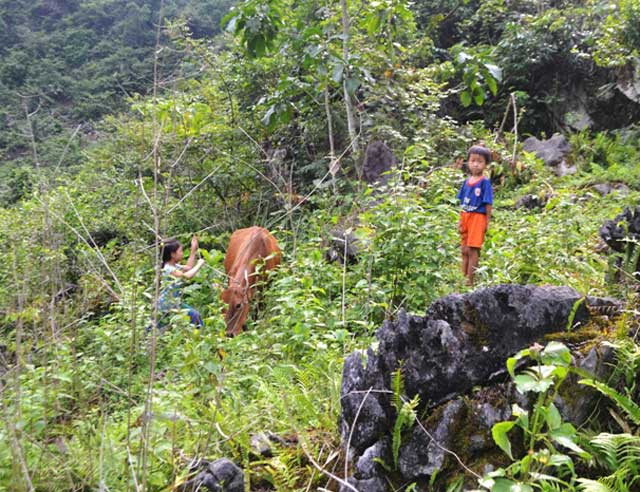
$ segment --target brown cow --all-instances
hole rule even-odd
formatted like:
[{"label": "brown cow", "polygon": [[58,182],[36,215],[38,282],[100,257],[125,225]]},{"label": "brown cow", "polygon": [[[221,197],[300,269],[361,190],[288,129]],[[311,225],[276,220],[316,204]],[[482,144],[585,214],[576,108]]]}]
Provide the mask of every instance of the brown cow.
[{"label": "brown cow", "polygon": [[249,309],[249,303],[259,276],[256,272],[256,265],[264,260],[260,273],[276,268],[281,262],[281,252],[275,238],[264,228],[254,226],[244,229],[236,230],[231,237],[224,261],[224,265],[229,281],[228,287],[222,292],[221,297],[228,306],[225,315],[227,334],[234,336],[240,333],[245,324]]}]

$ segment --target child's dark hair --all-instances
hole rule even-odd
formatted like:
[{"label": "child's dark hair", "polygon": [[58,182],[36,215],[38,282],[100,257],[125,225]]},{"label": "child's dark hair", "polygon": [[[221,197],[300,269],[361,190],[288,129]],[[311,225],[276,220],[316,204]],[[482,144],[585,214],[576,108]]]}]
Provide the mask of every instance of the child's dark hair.
[{"label": "child's dark hair", "polygon": [[181,246],[180,242],[173,238],[163,241],[162,256],[162,267],[164,267],[165,263],[171,259],[172,253],[176,252]]},{"label": "child's dark hair", "polygon": [[475,154],[480,155],[485,159],[485,163],[488,165],[492,160],[491,152],[485,147],[481,145],[475,145],[470,147],[467,153],[467,161],[471,154]]}]

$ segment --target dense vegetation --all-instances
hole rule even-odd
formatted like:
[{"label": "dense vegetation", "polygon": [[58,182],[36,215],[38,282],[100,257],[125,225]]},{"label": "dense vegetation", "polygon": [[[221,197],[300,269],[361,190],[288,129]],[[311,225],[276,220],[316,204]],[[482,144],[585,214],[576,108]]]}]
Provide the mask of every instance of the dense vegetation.
[{"label": "dense vegetation", "polygon": [[[220,32],[220,20],[233,2],[220,0],[194,2],[185,0],[149,1],[104,0],[87,2],[73,1],[23,1],[3,0],[0,4],[0,158],[5,164],[0,172],[4,185],[0,195],[0,203],[14,203],[30,188],[29,169],[37,164],[54,167],[66,146],[65,158],[61,163],[65,167],[81,162],[81,147],[97,137],[96,124],[101,117],[125,109],[127,98],[147,94],[153,82],[153,51],[156,44],[156,25],[163,19],[181,23],[197,38],[210,38]],[[173,48],[162,53],[163,86],[169,86],[188,69],[180,64],[180,54]],[[31,136],[38,145],[37,155],[33,155]],[[30,125],[25,124],[26,114],[30,114]],[[75,136],[68,147],[70,135]]]},{"label": "dense vegetation", "polygon": [[[482,0],[467,2],[345,2],[248,0],[229,12],[224,22],[229,37],[213,39],[222,3],[167,3],[165,17],[192,8],[191,37],[182,23],[167,25],[156,46],[157,2],[1,2],[0,136],[4,162],[26,151],[48,158],[9,177],[0,212],[0,336],[0,490],[166,490],[183,480],[190,459],[228,456],[245,468],[249,490],[307,490],[337,486],[311,465],[311,458],[329,468],[344,466],[336,430],[342,360],[351,350],[368,347],[377,326],[401,308],[420,313],[438,296],[464,290],[458,262],[456,189],[464,175],[451,165],[472,142],[484,141],[503,157],[489,169],[496,188],[495,212],[479,272],[481,286],[505,282],[568,285],[587,295],[614,295],[628,302],[626,313],[612,330],[625,345],[622,389],[627,399],[637,399],[638,346],[625,337],[637,324],[637,282],[628,270],[614,283],[610,258],[596,250],[600,225],[640,199],[640,106],[615,88],[616,76],[637,70],[640,47],[639,1],[552,4]],[[285,253],[282,267],[274,273],[248,331],[233,339],[225,337],[219,297],[223,253],[231,230],[254,223],[272,229]],[[198,331],[177,315],[166,333],[147,332],[155,323],[154,305],[160,280],[158,255],[162,238],[176,236],[185,244],[197,233],[208,265],[186,289],[187,300],[202,312],[206,326]],[[558,129],[567,132],[578,173],[560,179],[532,155],[521,152],[522,134],[549,135]],[[119,87],[142,95],[95,124],[100,138],[74,155],[75,168],[66,170],[69,138],[23,138],[56,126],[64,128],[105,115],[120,104]],[[375,138],[385,140],[399,159],[389,185],[377,192],[361,181],[363,146]],[[359,237],[359,262],[345,267],[325,260],[326,240],[337,225]],[[606,109],[586,104],[593,125],[579,129],[571,126],[572,82],[588,76],[580,93],[592,102],[596,86],[612,91]],[[268,430],[298,443],[259,460],[251,453],[250,435]],[[636,407],[630,420],[614,419],[608,429],[583,428],[584,440],[603,430],[637,436]],[[514,207],[517,199],[527,193],[549,197],[545,206],[534,211]],[[628,186],[603,197],[593,186],[607,181]],[[14,94],[39,95],[43,106],[31,98],[22,114]],[[526,481],[514,466],[510,476]],[[25,61],[41,58],[38,69]],[[173,77],[178,62],[184,76]],[[538,411],[550,413],[548,400]]]}]

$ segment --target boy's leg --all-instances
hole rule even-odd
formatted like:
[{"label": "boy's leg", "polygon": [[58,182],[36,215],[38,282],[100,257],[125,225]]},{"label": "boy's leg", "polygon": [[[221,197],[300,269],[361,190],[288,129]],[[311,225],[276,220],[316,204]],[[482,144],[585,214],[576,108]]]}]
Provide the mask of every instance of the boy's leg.
[{"label": "boy's leg", "polygon": [[463,275],[467,276],[469,260],[469,249],[467,246],[463,245],[462,247],[461,245],[462,263],[462,269]]},{"label": "boy's leg", "polygon": [[473,286],[475,270],[477,269],[479,261],[480,248],[468,247],[468,254],[467,285]]}]

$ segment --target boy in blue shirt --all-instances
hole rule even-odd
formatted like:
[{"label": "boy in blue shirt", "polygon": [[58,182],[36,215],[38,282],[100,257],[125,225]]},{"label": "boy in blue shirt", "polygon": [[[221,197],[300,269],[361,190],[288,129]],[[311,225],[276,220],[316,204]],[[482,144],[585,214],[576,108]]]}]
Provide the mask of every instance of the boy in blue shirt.
[{"label": "boy in blue shirt", "polygon": [[473,286],[474,280],[474,274],[479,262],[480,252],[489,223],[491,217],[493,200],[493,192],[490,181],[483,174],[484,170],[491,161],[491,152],[483,146],[475,145],[468,150],[467,164],[471,175],[463,184],[457,196],[460,201],[462,208],[459,225],[459,230],[461,234],[462,268],[463,273],[467,278],[466,285]]}]

